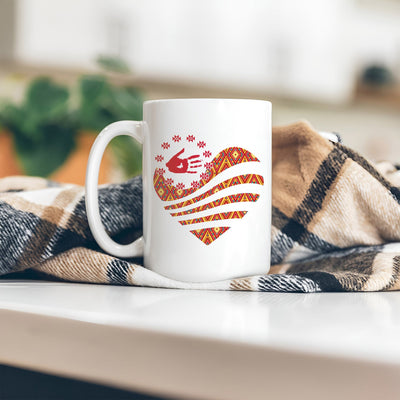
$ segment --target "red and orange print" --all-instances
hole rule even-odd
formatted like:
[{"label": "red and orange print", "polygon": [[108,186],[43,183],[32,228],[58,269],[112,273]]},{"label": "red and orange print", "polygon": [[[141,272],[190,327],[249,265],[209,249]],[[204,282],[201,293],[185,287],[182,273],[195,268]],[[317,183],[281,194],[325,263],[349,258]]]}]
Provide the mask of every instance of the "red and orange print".
[{"label": "red and orange print", "polygon": [[194,230],[189,231],[193,234],[205,244],[208,245],[218,238],[227,231],[231,227],[216,227],[212,228],[209,228]]},{"label": "red and orange print", "polygon": [[[206,210],[225,205],[229,205],[233,203],[242,202],[254,202],[258,200],[260,194],[250,193],[240,193],[237,194],[226,196],[213,201],[198,207],[193,208],[183,212],[171,213],[171,216],[180,216],[195,213]],[[168,210],[171,206],[167,207],[164,208]],[[184,205],[192,204],[188,203]]]},{"label": "red and orange print", "polygon": [[[156,165],[153,178],[154,188],[159,198],[163,201],[171,202],[182,199],[184,201],[166,205],[165,210],[175,210],[185,208],[181,211],[169,213],[173,217],[190,215],[190,219],[177,220],[182,225],[206,224],[210,223],[214,225],[220,221],[227,221],[237,219],[241,219],[247,214],[247,210],[228,210],[208,215],[192,215],[220,206],[226,208],[235,203],[253,203],[257,201],[260,195],[256,193],[239,193],[224,195],[224,190],[230,188],[244,184],[264,185],[264,179],[261,175],[252,173],[233,176],[213,186],[212,181],[222,172],[236,165],[248,162],[260,162],[251,152],[239,147],[230,147],[225,149],[212,158],[212,152],[207,146],[207,142],[193,134],[173,134],[170,139],[161,143],[160,150],[154,157]],[[189,231],[208,246],[230,229],[230,226],[217,226],[203,227]],[[189,207],[208,198],[220,194],[220,197],[201,205],[187,209]],[[197,196],[193,196],[196,192],[200,191],[204,186],[206,190]]]}]

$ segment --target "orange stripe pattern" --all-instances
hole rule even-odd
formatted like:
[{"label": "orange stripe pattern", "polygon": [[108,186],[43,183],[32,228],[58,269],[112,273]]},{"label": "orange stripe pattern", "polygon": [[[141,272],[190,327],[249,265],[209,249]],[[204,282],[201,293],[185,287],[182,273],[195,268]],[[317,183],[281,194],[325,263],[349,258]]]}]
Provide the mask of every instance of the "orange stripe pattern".
[{"label": "orange stripe pattern", "polygon": [[166,206],[165,205],[165,209],[176,209],[184,207],[198,202],[224,189],[241,184],[255,184],[264,185],[264,180],[261,175],[253,174],[245,174],[247,175],[242,175],[231,178],[226,180],[215,186],[208,191],[198,196],[193,198],[174,205]]},{"label": "orange stripe pattern", "polygon": [[216,228],[211,228],[195,230],[189,231],[193,234],[205,244],[208,245],[212,243],[215,240],[223,234],[230,228],[228,227],[214,227]]},{"label": "orange stripe pattern", "polygon": [[247,211],[232,211],[234,212],[219,213],[206,216],[193,219],[178,221],[182,225],[186,225],[204,222],[208,222],[220,220],[233,219],[240,219],[244,217],[246,215]]},{"label": "orange stripe pattern", "polygon": [[214,208],[219,206],[226,205],[239,202],[254,202],[258,200],[260,194],[250,193],[242,193],[238,194],[235,194],[228,196],[223,197],[201,206],[184,211],[169,214],[174,217],[179,216],[186,215]]}]

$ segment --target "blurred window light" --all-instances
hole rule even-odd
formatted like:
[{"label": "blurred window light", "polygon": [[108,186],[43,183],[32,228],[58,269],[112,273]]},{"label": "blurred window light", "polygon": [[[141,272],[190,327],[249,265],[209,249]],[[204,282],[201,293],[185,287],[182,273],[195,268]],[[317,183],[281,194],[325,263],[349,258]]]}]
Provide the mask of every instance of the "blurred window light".
[{"label": "blurred window light", "polygon": [[[122,57],[129,63],[137,77],[198,85],[226,87],[257,93],[269,93],[281,96],[329,102],[342,102],[350,99],[353,93],[357,72],[373,61],[380,61],[390,68],[398,68],[400,64],[400,23],[400,7],[391,7],[389,14],[384,7],[378,12],[369,5],[380,2],[372,0],[263,0],[146,0],[18,0],[17,17],[16,57],[25,63],[80,68],[91,68],[95,59],[102,54]],[[396,0],[385,0],[384,3],[400,3]]]}]

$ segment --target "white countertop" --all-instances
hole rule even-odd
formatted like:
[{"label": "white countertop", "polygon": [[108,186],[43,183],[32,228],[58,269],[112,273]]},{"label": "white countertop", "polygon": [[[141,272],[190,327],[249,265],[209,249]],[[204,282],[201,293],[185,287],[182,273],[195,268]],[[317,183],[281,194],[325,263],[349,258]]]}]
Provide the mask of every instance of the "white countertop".
[{"label": "white countertop", "polygon": [[400,398],[400,293],[320,293],[306,294],[194,291],[30,281],[0,280],[0,363],[8,364],[154,394],[186,398],[211,399],[250,399],[267,398],[266,393],[277,398],[331,399],[338,396],[367,399],[372,398]]}]

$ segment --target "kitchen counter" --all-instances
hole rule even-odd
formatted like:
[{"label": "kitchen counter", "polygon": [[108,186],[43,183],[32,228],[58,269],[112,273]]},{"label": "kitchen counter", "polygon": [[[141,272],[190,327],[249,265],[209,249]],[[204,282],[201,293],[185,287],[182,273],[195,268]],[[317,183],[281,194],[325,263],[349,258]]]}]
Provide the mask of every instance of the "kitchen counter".
[{"label": "kitchen counter", "polygon": [[0,363],[47,373],[165,397],[195,399],[323,399],[350,398],[355,399],[400,398],[400,293],[320,293],[306,294],[192,291],[21,280],[0,280]]}]

